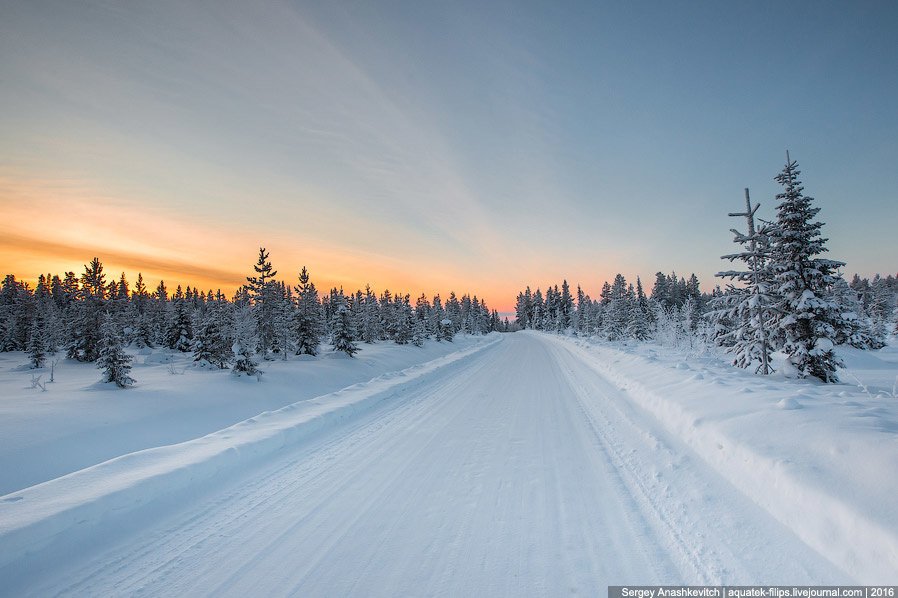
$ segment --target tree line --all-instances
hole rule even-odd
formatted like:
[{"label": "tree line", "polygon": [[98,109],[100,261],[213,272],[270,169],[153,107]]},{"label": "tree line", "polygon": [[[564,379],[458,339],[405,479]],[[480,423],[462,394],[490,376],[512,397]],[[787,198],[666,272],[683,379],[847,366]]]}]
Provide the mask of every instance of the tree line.
[{"label": "tree line", "polygon": [[385,291],[378,296],[370,287],[347,294],[341,287],[320,295],[306,267],[299,272],[295,286],[278,279],[266,249],[261,247],[252,274],[230,299],[218,291],[179,286],[171,293],[163,280],[151,291],[139,273],[133,288],[123,272],[118,280],[108,281],[101,261],[94,257],[81,274],[41,275],[34,288],[9,273],[0,284],[0,351],[27,351],[33,368],[42,368],[49,356],[62,351],[67,358],[83,362],[97,362],[106,381],[125,387],[135,382],[130,376],[131,355],[124,348],[162,347],[191,354],[198,366],[231,370],[237,374],[258,375],[260,363],[265,360],[288,359],[289,355],[318,355],[322,341],[351,356],[360,350],[359,343],[391,342],[421,346],[427,339],[450,342],[457,333],[484,334],[509,327],[476,296],[450,294],[444,302],[439,293],[430,299],[422,293],[412,304],[410,294]]},{"label": "tree line", "polygon": [[645,293],[638,277],[634,286],[619,273],[611,283],[605,282],[598,300],[593,300],[578,287],[574,298],[567,281],[532,293],[529,287],[517,294],[515,322],[519,327],[597,337],[607,340],[655,340],[663,344],[708,343],[719,345],[732,355],[733,364],[763,374],[773,373],[772,354],[781,350],[800,378],[812,376],[826,382],[837,382],[837,370],[842,364],[833,347],[841,344],[863,349],[881,349],[890,333],[898,334],[898,278],[876,275],[872,281],[855,275],[849,284],[841,274],[843,262],[819,257],[827,251],[821,232],[824,223],[815,219],[820,209],[813,204],[814,199],[804,194],[797,164],[787,156],[785,168],[774,178],[783,188],[776,198],[776,220],[753,220],[759,206],[752,207],[746,190],[746,212],[730,216],[745,216],[748,222],[747,232],[733,231],[740,251],[721,258],[743,266],[721,272],[716,276],[729,281],[722,290],[718,285],[709,295],[701,292],[695,274],[686,279],[658,272],[650,296]]}]

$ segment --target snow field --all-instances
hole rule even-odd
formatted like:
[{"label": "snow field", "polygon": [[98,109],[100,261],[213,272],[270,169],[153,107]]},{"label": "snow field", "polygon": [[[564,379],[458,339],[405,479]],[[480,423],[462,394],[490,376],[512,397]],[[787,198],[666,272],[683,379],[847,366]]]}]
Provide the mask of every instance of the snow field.
[{"label": "snow field", "polygon": [[99,540],[132,518],[140,519],[139,510],[151,512],[155,503],[174,504],[176,497],[189,494],[193,488],[205,488],[217,478],[226,478],[248,468],[281,449],[301,442],[320,431],[330,429],[406,392],[435,372],[449,368],[500,341],[499,335],[491,335],[466,348],[402,370],[383,374],[366,383],[358,383],[330,394],[292,404],[275,411],[266,412],[211,434],[177,444],[141,450],[0,497],[0,579],[22,579],[25,571],[37,571],[46,564],[47,556],[62,551],[60,547],[69,548]]},{"label": "snow field", "polygon": [[[898,401],[891,397],[876,398],[848,384],[833,386],[773,377],[765,379],[704,358],[685,360],[682,355],[668,355],[641,347],[642,354],[550,335],[552,342],[575,354],[593,370],[625,391],[628,397],[736,487],[804,541],[853,578],[867,584],[894,582],[898,573],[898,512],[894,497],[898,495],[898,477],[894,474],[898,459]],[[894,374],[888,351],[880,369]]]}]

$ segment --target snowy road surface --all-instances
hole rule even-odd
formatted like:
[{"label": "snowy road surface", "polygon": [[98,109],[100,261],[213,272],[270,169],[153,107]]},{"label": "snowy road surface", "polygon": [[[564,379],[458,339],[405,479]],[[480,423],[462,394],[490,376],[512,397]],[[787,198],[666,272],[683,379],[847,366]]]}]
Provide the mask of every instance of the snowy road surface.
[{"label": "snowy road surface", "polygon": [[196,490],[189,498],[150,517],[137,513],[127,525],[114,526],[97,542],[8,581],[16,594],[97,596],[120,595],[346,596],[351,595],[603,595],[608,584],[693,583],[825,583],[851,580],[719,476],[660,424],[557,340],[537,335],[512,334],[481,352],[431,373],[384,404],[306,441],[289,446],[259,466],[240,469],[228,483]]}]

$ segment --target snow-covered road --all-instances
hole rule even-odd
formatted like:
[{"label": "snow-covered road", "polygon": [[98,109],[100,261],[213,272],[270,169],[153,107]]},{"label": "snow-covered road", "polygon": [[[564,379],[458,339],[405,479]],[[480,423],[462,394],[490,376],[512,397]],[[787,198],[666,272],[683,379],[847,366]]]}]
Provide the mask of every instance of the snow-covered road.
[{"label": "snow-covered road", "polygon": [[329,595],[603,595],[608,584],[693,583],[821,583],[849,581],[846,576],[710,468],[651,415],[637,408],[624,392],[603,378],[562,341],[535,334],[512,334],[480,352],[427,375],[381,405],[307,440],[283,449],[261,467],[237,469],[229,482],[195,490],[188,500],[102,534],[103,542],[79,547],[78,554],[44,563],[28,577],[9,580],[16,593],[39,595]]}]

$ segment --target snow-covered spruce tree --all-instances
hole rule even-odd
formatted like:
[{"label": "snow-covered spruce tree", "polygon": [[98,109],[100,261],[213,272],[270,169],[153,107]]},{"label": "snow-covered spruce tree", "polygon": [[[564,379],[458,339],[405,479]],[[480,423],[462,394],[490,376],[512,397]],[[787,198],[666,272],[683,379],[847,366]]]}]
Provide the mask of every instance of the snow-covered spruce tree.
[{"label": "snow-covered spruce tree", "polygon": [[585,305],[588,299],[588,297],[583,291],[579,284],[577,290],[577,305],[572,319],[576,336],[585,336],[588,328],[588,315],[585,309]]},{"label": "snow-covered spruce tree", "polygon": [[67,333],[62,312],[50,298],[39,311],[44,320],[44,325],[43,325],[45,349],[49,354],[54,354],[58,351],[60,347],[64,346]]},{"label": "snow-covered spruce tree", "polygon": [[776,286],[775,291],[781,298],[777,324],[782,335],[783,348],[800,377],[814,376],[825,382],[837,382],[836,368],[842,365],[833,348],[839,329],[844,325],[831,295],[833,286],[840,276],[837,269],[845,263],[816,257],[827,250],[824,245],[827,239],[821,237],[822,222],[813,221],[820,209],[813,206],[813,198],[804,195],[796,162],[791,160],[787,155],[787,164],[775,180],[785,188],[777,197],[777,221],[771,232],[772,245],[770,265]]},{"label": "snow-covered spruce tree", "polygon": [[654,317],[655,325],[654,338],[661,346],[677,348],[683,348],[686,343],[686,335],[685,328],[682,321],[682,313],[680,308],[670,305],[666,307],[660,303],[655,303],[655,312]]},{"label": "snow-covered spruce tree", "polygon": [[363,301],[361,317],[362,321],[360,333],[362,341],[369,344],[373,343],[381,337],[381,322],[378,301],[376,295],[369,285],[366,285]]},{"label": "snow-covered spruce tree", "polygon": [[13,351],[22,349],[21,340],[24,336],[21,326],[21,320],[19,316],[21,312],[22,297],[25,292],[23,283],[16,280],[14,275],[7,274],[0,286],[0,351]]},{"label": "snow-covered spruce tree", "polygon": [[106,383],[114,382],[119,388],[125,388],[136,382],[130,375],[132,357],[124,351],[122,338],[117,324],[111,314],[107,313],[103,318],[103,323],[101,327],[98,351],[97,367],[103,371],[102,381]]},{"label": "snow-covered spruce tree", "polygon": [[418,317],[416,315],[413,320],[413,331],[411,339],[412,344],[417,347],[422,347],[427,337],[425,325],[426,320]]},{"label": "snow-covered spruce tree", "polygon": [[71,334],[67,353],[67,357],[86,362],[95,361],[99,354],[100,333],[106,296],[105,281],[105,275],[99,259],[95,257],[89,265],[85,265],[85,271],[81,277],[81,285],[78,295],[79,301],[74,302],[72,306],[74,316],[72,320]]},{"label": "snow-covered spruce tree", "polygon": [[193,328],[191,315],[189,305],[184,296],[179,285],[176,294],[173,300],[173,310],[171,314],[171,319],[166,331],[166,338],[165,347],[183,352],[187,352],[191,350],[193,337]]},{"label": "snow-covered spruce tree", "polygon": [[439,327],[438,340],[452,342],[455,332],[452,320],[445,316],[439,323]]},{"label": "snow-covered spruce tree", "polygon": [[531,294],[529,305],[529,328],[536,330],[541,330],[543,327],[543,321],[544,303],[541,289],[539,287]]},{"label": "snow-covered spruce tree", "polygon": [[317,355],[323,328],[321,310],[317,290],[311,280],[305,265],[299,275],[299,286],[293,288],[297,295],[297,307],[294,318],[294,334],[296,345],[296,354]]},{"label": "snow-covered spruce tree", "polygon": [[621,274],[617,274],[611,287],[611,291],[609,307],[609,314],[606,320],[605,334],[607,340],[612,341],[620,340],[625,337],[628,323],[630,318],[631,305],[627,295],[627,287],[625,277]]},{"label": "snow-covered spruce tree", "polygon": [[413,315],[409,300],[409,294],[404,296],[396,295],[394,300],[396,307],[397,326],[394,341],[397,344],[406,344],[411,340],[413,333]]},{"label": "snow-covered spruce tree", "polygon": [[166,342],[166,333],[170,319],[171,307],[167,287],[162,279],[153,294],[148,306],[148,311],[152,333],[152,341],[150,346],[165,346]]},{"label": "snow-covered spruce tree", "polygon": [[253,303],[253,311],[256,322],[256,336],[258,353],[263,359],[267,359],[275,334],[275,314],[277,302],[275,298],[276,291],[272,284],[277,272],[272,269],[272,264],[269,260],[269,255],[264,247],[260,247],[257,262],[253,267],[257,275],[247,278],[247,287]]},{"label": "snow-covered spruce tree", "polygon": [[255,348],[258,343],[256,336],[256,328],[257,322],[249,305],[244,305],[236,308],[234,323],[234,342],[232,346],[232,351],[234,355],[234,363],[232,367],[232,373],[237,376],[244,374],[251,376],[257,376],[263,372],[257,368],[259,364],[255,356]]},{"label": "snow-covered spruce tree", "polygon": [[28,345],[28,353],[32,369],[42,368],[46,360],[46,344],[45,339],[46,337],[44,319],[39,311],[32,324]]},{"label": "snow-covered spruce tree", "polygon": [[282,360],[287,360],[287,354],[289,350],[293,333],[293,326],[295,306],[290,288],[283,282],[273,282],[274,315],[272,344],[271,349],[273,353],[279,355]]},{"label": "snow-covered spruce tree", "polygon": [[869,317],[870,328],[872,343],[869,348],[876,349],[885,345],[890,327],[889,323],[898,299],[896,292],[898,285],[890,274],[886,279],[877,274],[874,278],[871,290],[870,304],[866,312]]},{"label": "snow-covered spruce tree", "polygon": [[226,369],[230,363],[233,353],[228,339],[225,332],[220,325],[221,317],[221,307],[218,303],[213,301],[208,308],[201,322],[193,341],[193,348],[194,362],[201,364],[205,362],[220,369]]},{"label": "snow-covered spruce tree", "polygon": [[515,308],[516,314],[516,324],[522,329],[527,329],[532,327],[532,314],[533,308],[531,291],[528,285],[525,291],[518,294]]},{"label": "snow-covered spruce tree", "polygon": [[553,286],[551,284],[547,286],[544,296],[544,300],[542,314],[542,328],[547,331],[555,332],[557,327],[558,305],[558,298],[559,294],[557,290],[557,285]]},{"label": "snow-covered spruce tree", "polygon": [[342,291],[335,296],[336,302],[334,306],[331,326],[332,334],[332,344],[335,351],[341,351],[352,357],[359,349],[353,342],[354,340],[351,334],[351,315]]},{"label": "snow-covered spruce tree", "polygon": [[626,331],[626,335],[630,338],[640,341],[647,341],[651,334],[652,322],[651,323],[652,314],[648,302],[641,284],[641,280],[637,276],[636,295],[635,302],[631,309]]},{"label": "snow-covered spruce tree", "polygon": [[[417,299],[415,309],[414,308],[415,319],[420,322],[420,334],[422,335],[422,345],[424,339],[428,338],[432,330],[429,329],[429,325],[431,321],[431,313],[432,309],[430,303],[425,295],[423,294]],[[419,333],[417,325],[415,329],[415,334]]]},{"label": "snow-covered spruce tree", "polygon": [[[451,290],[449,298],[446,302],[445,307],[445,318],[450,319],[452,331],[452,336],[461,330],[462,326],[461,304],[453,290],[452,292]],[[451,336],[447,338],[444,334],[444,340],[451,340]]]},{"label": "snow-covered spruce tree", "polygon": [[559,309],[558,318],[559,322],[558,331],[564,331],[571,327],[573,323],[573,317],[574,311],[573,304],[573,300],[567,280],[565,279],[562,284],[561,293],[559,301]]},{"label": "snow-covered spruce tree", "polygon": [[387,288],[382,294],[379,300],[379,314],[381,337],[382,340],[391,340],[395,338],[397,327],[398,329],[398,316],[396,312],[396,307],[391,292]]},{"label": "snow-covered spruce tree", "polygon": [[660,271],[656,273],[656,279],[651,294],[651,298],[656,305],[666,307],[670,304],[670,291],[668,285],[668,279],[666,275]]},{"label": "snow-covered spruce tree", "polygon": [[433,299],[432,307],[429,318],[429,329],[433,331],[434,339],[438,342],[442,342],[441,326],[440,322],[445,318],[445,314],[440,295],[436,294]]},{"label": "snow-covered spruce tree", "polygon": [[843,324],[837,332],[835,344],[846,344],[852,347],[863,349],[878,349],[883,347],[885,343],[885,331],[881,328],[875,328],[873,321],[866,313],[856,291],[852,289],[844,279],[839,278],[833,286],[833,298],[838,308]]},{"label": "snow-covered spruce tree", "polygon": [[747,220],[747,235],[732,228],[735,243],[744,247],[742,252],[725,255],[721,258],[732,262],[739,260],[745,264],[746,270],[731,270],[719,272],[716,276],[738,282],[742,286],[728,285],[727,293],[721,295],[713,300],[711,318],[715,328],[715,341],[733,355],[733,364],[744,369],[756,364],[756,373],[764,375],[772,373],[771,358],[774,348],[772,322],[775,321],[778,298],[773,292],[773,274],[770,267],[771,247],[769,237],[771,227],[767,223],[756,229],[754,221],[754,215],[760,204],[753,208],[746,188],[746,212],[730,216],[745,216]]},{"label": "snow-covered spruce tree", "polygon": [[364,325],[364,298],[359,288],[354,294],[350,294],[346,301],[350,309],[351,334],[354,339],[361,339],[363,335]]}]

